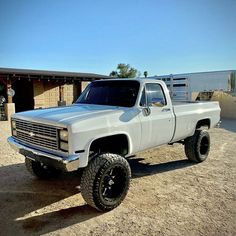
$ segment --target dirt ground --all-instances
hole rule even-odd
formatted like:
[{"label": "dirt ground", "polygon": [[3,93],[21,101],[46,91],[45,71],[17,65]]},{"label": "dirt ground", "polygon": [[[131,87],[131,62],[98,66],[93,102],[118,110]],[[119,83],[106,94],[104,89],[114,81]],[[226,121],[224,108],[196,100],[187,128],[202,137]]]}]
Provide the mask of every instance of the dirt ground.
[{"label": "dirt ground", "polygon": [[129,158],[133,177],[128,195],[122,204],[113,211],[106,213],[101,213],[86,205],[79,191],[79,173],[65,174],[58,179],[49,181],[38,180],[31,176],[25,169],[23,156],[15,153],[8,145],[6,139],[10,134],[8,122],[0,122],[0,235],[114,235],[215,235],[236,235],[236,120],[223,120],[222,128],[210,130],[212,144],[210,154],[207,160],[200,164],[189,163],[185,158],[183,146],[179,144],[171,146],[165,146],[140,153],[135,157]]}]

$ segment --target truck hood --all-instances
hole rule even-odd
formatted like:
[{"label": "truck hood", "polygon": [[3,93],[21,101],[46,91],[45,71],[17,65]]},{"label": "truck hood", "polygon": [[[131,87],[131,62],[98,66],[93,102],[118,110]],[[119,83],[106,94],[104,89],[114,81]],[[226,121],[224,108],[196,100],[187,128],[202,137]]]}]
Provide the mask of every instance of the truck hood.
[{"label": "truck hood", "polygon": [[12,116],[14,118],[22,119],[30,121],[42,122],[51,124],[55,124],[54,125],[58,123],[67,125],[71,124],[75,121],[86,120],[95,116],[97,117],[100,116],[106,116],[111,113],[114,114],[114,112],[118,112],[127,108],[114,107],[112,106],[91,105],[79,104],[72,104],[74,105],[59,107],[43,109],[40,109],[28,111],[17,113]]}]

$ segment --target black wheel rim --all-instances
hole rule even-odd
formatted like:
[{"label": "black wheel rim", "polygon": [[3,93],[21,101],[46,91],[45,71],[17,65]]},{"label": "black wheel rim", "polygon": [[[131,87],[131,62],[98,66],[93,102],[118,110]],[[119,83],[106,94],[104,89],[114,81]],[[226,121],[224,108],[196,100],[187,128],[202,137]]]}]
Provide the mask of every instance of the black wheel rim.
[{"label": "black wheel rim", "polygon": [[125,190],[127,183],[127,174],[125,169],[121,166],[114,166],[116,167],[109,168],[104,174],[101,180],[100,195],[101,196],[103,200],[110,202],[114,201],[120,198],[125,191]]},{"label": "black wheel rim", "polygon": [[200,144],[200,154],[202,155],[206,155],[208,153],[209,147],[209,141],[207,137],[203,137]]}]

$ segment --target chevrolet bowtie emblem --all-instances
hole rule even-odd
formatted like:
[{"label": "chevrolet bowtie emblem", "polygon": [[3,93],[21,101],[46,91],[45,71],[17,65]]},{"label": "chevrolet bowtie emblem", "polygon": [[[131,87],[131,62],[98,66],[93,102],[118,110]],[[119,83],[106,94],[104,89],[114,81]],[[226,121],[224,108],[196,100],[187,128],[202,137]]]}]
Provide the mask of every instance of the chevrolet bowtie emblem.
[{"label": "chevrolet bowtie emblem", "polygon": [[32,132],[29,132],[30,137],[32,137],[36,135]]}]

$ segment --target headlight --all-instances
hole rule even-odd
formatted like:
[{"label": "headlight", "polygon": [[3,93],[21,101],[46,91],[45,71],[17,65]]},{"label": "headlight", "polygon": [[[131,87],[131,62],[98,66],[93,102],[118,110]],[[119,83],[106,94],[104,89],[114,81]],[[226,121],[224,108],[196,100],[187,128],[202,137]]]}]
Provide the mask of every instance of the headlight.
[{"label": "headlight", "polygon": [[66,151],[68,151],[68,143],[62,142],[60,142],[60,149]]},{"label": "headlight", "polygon": [[11,121],[12,125],[12,129],[16,129],[16,121],[14,120]]},{"label": "headlight", "polygon": [[60,130],[59,133],[60,140],[67,141],[68,141],[68,131],[66,130]]}]

